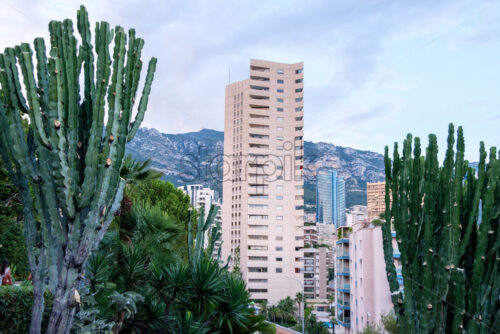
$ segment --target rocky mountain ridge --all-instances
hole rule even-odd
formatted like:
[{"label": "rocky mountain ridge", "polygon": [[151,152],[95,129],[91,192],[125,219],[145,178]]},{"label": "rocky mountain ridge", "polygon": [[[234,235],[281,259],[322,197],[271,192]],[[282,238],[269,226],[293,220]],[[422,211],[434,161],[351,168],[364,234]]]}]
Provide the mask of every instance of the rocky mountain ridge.
[{"label": "rocky mountain ridge", "polygon": [[[164,178],[177,186],[192,183],[200,183],[213,188],[220,192],[222,188],[223,144],[224,134],[220,131],[206,129],[196,132],[177,134],[168,134],[162,133],[155,129],[140,128],[134,140],[128,144],[127,149],[135,159],[141,161],[151,158],[153,167],[164,172]],[[315,177],[317,169],[326,168],[336,168],[346,181],[346,203],[347,207],[358,204],[366,204],[366,182],[374,182],[384,180],[383,155],[374,152],[364,151],[323,142],[315,143],[305,140],[304,145],[305,162],[304,167],[305,193],[305,204],[311,208],[315,203]]]}]

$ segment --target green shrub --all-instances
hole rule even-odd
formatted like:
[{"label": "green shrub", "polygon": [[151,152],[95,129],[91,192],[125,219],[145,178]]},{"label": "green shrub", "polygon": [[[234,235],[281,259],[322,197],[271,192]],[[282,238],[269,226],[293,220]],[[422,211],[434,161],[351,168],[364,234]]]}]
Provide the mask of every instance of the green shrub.
[{"label": "green shrub", "polygon": [[[33,286],[0,286],[0,323],[2,326],[0,333],[7,334],[27,333],[29,332],[33,298]],[[45,295],[45,306],[42,327],[44,329],[49,318],[52,303],[52,298],[48,291]]]},{"label": "green shrub", "polygon": [[27,252],[23,230],[23,223],[4,216],[0,216],[0,259],[7,258],[10,264],[11,269],[14,276],[13,279],[27,279],[29,274],[29,267],[27,255]]}]

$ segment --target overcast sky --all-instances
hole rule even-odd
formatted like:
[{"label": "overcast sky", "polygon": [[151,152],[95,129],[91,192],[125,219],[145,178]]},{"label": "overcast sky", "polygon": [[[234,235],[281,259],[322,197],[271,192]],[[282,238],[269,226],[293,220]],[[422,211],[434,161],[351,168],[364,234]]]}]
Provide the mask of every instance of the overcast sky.
[{"label": "overcast sky", "polygon": [[136,28],[137,34],[146,40],[144,58],[159,57],[158,69],[144,125],[169,133],[195,131],[205,128],[223,130],[224,104],[224,87],[228,82],[230,69],[232,82],[248,77],[250,58],[287,62],[305,61],[305,135],[308,140],[329,142],[339,145],[381,152],[385,145],[402,140],[408,132],[425,138],[431,132],[439,135],[442,151],[449,121],[465,126],[468,159],[477,160],[478,141],[484,140],[489,147],[500,143],[500,1],[333,1],[235,1],[129,1],[64,1],[46,0],[42,1],[0,0],[0,48],[31,40],[38,36],[47,36],[47,24],[52,19],[76,18],[76,11],[82,2],[87,6],[91,21],[105,20],[113,24]]}]

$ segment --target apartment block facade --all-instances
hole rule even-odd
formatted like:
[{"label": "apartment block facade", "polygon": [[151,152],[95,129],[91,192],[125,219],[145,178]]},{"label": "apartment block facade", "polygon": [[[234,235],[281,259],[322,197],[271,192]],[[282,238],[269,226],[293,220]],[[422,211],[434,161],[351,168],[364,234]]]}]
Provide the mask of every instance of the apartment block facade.
[{"label": "apartment block facade", "polygon": [[367,207],[368,221],[370,221],[377,217],[381,213],[385,212],[385,182],[377,182],[375,183],[367,183]]},{"label": "apartment block facade", "polygon": [[296,280],[302,282],[303,254],[303,179],[303,117],[304,113],[303,90],[303,63],[287,64],[251,59],[249,78],[226,86],[224,143],[224,165],[222,231],[223,235],[222,256],[226,259],[230,254],[234,260],[235,250],[239,249],[240,268],[246,281],[253,300],[267,300],[271,305],[288,296],[293,296],[302,289]]},{"label": "apartment block facade", "polygon": [[[358,224],[352,227],[353,231],[346,229],[342,231],[341,237],[337,242],[336,256],[337,260],[335,269],[337,298],[336,299],[336,312],[338,323],[335,329],[335,333],[357,333],[364,330],[369,322],[373,326],[379,324],[382,314],[390,312],[393,308],[389,286],[386,275],[381,226]],[[394,252],[393,256],[397,271],[397,277],[402,290],[402,283],[400,256],[396,240],[396,235],[393,231],[392,238]]]}]

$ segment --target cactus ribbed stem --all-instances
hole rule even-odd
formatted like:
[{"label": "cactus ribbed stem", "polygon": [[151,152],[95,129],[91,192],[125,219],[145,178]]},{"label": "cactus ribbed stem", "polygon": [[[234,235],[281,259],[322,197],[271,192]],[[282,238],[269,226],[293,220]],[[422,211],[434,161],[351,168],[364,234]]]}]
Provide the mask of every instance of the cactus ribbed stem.
[{"label": "cactus ribbed stem", "polygon": [[[133,29],[127,35],[121,26],[111,30],[107,22],[97,23],[95,30],[95,58],[87,11],[82,6],[78,12],[77,26],[81,39],[81,46],[74,34],[73,23],[69,20],[49,22],[50,50],[47,54],[44,39],[36,37],[34,44],[36,63],[36,76],[31,46],[25,43],[0,53],[0,153],[12,180],[18,186],[23,203],[24,222],[29,261],[35,288],[35,299],[30,333],[40,332],[44,288],[47,286],[55,297],[47,333],[68,333],[76,306],[72,300],[83,266],[91,251],[96,248],[120,206],[125,184],[120,175],[127,139],[132,138],[144,117],[155,69],[156,59],[152,58],[145,81],[145,86],[135,121],[130,122],[141,71],[140,56],[144,41],[136,37]],[[29,133],[24,133],[21,113],[29,115]],[[114,37],[115,51],[110,55],[109,47]],[[80,83],[83,83],[83,101],[80,101]],[[109,120],[104,124],[105,112]],[[106,98],[109,104],[106,111]],[[107,133],[103,136],[104,126]],[[24,85],[22,89],[20,75]]]},{"label": "cactus ribbed stem", "polygon": [[[500,303],[498,298],[500,291],[499,259],[500,185],[500,162],[495,148],[491,148],[488,162],[486,162],[486,153],[483,142],[480,148],[480,160],[477,173],[464,159],[465,146],[462,128],[458,127],[456,143],[454,126],[450,123],[447,149],[443,166],[439,167],[437,140],[434,135],[430,135],[425,157],[420,157],[420,142],[418,138],[414,139],[415,150],[412,157],[409,153],[413,144],[410,134],[404,142],[403,157],[399,156],[397,143],[391,161],[387,147],[385,152],[386,178],[386,208],[383,243],[388,278],[398,322],[404,333],[489,333],[500,332]],[[394,276],[393,250],[390,236],[391,222],[394,227],[400,246],[404,293],[400,291]]]}]

